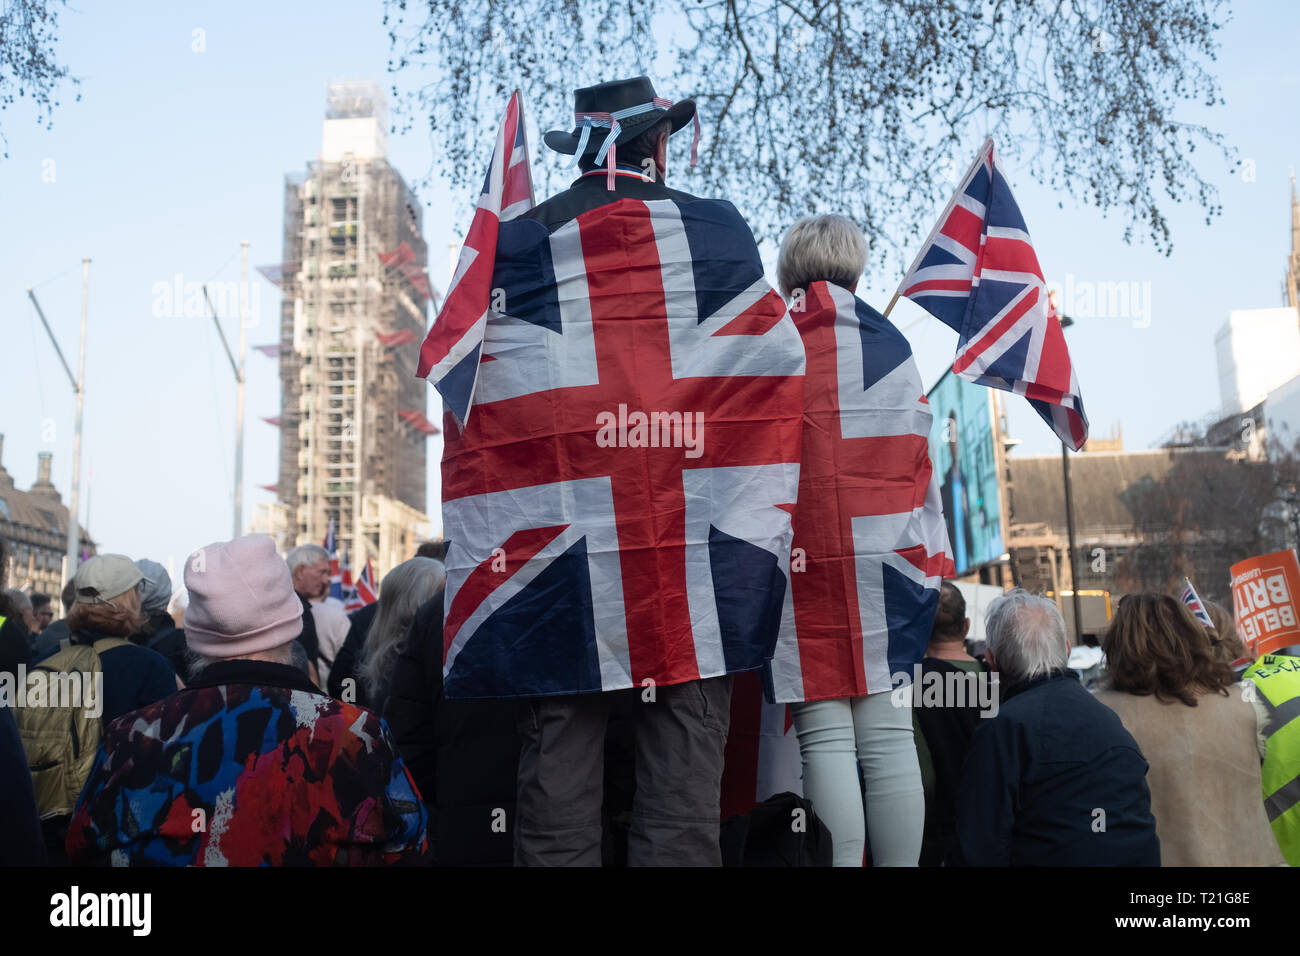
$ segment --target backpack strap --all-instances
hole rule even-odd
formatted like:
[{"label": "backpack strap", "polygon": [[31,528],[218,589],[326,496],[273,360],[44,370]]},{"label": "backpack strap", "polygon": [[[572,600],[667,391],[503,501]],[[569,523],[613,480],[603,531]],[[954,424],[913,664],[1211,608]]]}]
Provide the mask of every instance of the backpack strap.
[{"label": "backpack strap", "polygon": [[132,642],[126,639],[113,637],[96,640],[92,646],[96,654],[102,654],[108,650],[123,646],[132,646]]}]

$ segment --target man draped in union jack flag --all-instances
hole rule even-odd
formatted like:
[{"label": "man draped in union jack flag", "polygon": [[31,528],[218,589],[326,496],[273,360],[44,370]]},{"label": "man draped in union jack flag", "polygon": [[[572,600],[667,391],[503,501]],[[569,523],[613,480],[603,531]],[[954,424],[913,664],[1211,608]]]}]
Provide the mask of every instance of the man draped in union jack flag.
[{"label": "man draped in union jack flag", "polygon": [[953,371],[970,381],[1023,395],[1063,442],[1076,451],[1086,442],[1089,428],[1081,396],[1060,323],[1049,300],[1042,273],[1026,227],[990,138],[986,141],[901,284],[898,294],[910,299],[960,333]]},{"label": "man draped in union jack flag", "polygon": [[[894,674],[911,675],[929,644],[941,580],[955,572],[927,446],[932,417],[909,342],[887,319],[853,294],[867,261],[867,246],[858,227],[844,216],[828,215],[801,220],[787,233],[778,262],[780,284],[805,347],[807,362],[798,502],[795,508],[791,586],[784,603],[780,635],[770,670],[771,692],[777,702],[789,702],[804,766],[804,792],[832,833],[835,866],[861,866],[868,830],[874,865],[916,866],[921,848],[925,806],[909,708],[897,706]],[[859,762],[866,796],[865,818],[859,778]]]},{"label": "man draped in union jack flag", "polygon": [[[576,90],[574,130],[547,133],[547,146],[575,157],[581,173],[569,189],[512,219],[500,218],[494,245],[477,244],[473,263],[457,267],[463,304],[451,313],[452,294],[425,342],[426,365],[447,402],[442,513],[448,546],[444,636],[444,689],[449,698],[523,697],[515,860],[524,865],[600,865],[604,736],[614,694],[636,695],[637,788],[627,854],[632,865],[718,865],[720,781],[733,673],[761,668],[773,652],[787,580],[793,506],[797,489],[804,356],[799,337],[779,295],[767,285],[754,236],[730,202],[701,199],[666,187],[668,137],[695,118],[695,104],[659,98],[645,76]],[[508,209],[518,113],[511,109],[479,208]]]}]

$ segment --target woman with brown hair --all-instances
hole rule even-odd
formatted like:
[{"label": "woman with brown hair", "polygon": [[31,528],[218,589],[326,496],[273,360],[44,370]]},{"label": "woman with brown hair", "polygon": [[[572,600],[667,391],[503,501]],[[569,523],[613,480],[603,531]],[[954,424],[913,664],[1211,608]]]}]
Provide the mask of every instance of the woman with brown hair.
[{"label": "woman with brown hair", "polygon": [[[157,652],[132,643],[128,640],[145,622],[146,616],[142,611],[142,574],[133,562],[124,555],[94,555],[79,567],[73,581],[77,594],[68,616],[72,646],[87,645],[96,648],[103,675],[102,723],[106,726],[121,715],[147,705],[177,690],[179,685],[172,665]],[[58,654],[42,663],[49,669],[58,670]]]},{"label": "woman with brown hair", "polygon": [[1122,597],[1102,642],[1109,674],[1097,698],[1113,710],[1138,743],[1149,765],[1147,777],[1164,866],[1237,866],[1282,865],[1284,860],[1271,831],[1261,797],[1262,787],[1254,708],[1244,697],[1229,665],[1217,657],[1209,632],[1181,602],[1169,596],[1148,593]]}]

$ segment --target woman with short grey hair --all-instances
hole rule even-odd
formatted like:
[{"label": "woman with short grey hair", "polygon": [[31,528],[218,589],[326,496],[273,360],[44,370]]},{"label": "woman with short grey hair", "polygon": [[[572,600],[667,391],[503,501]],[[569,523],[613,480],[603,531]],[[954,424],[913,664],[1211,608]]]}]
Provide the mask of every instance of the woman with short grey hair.
[{"label": "woman with short grey hair", "polygon": [[845,216],[831,214],[801,219],[792,226],[782,243],[778,259],[778,281],[782,294],[789,300],[797,290],[805,290],[814,282],[825,281],[855,292],[858,280],[865,270],[867,259],[867,246],[860,229]]},{"label": "woman with short grey hair", "polygon": [[[824,215],[799,220],[785,236],[778,260],[778,281],[804,344],[807,360],[799,493],[793,516],[793,552],[802,563],[789,574],[792,610],[779,634],[770,673],[775,701],[789,703],[802,757],[804,793],[832,833],[834,866],[862,866],[868,833],[873,866],[917,866],[921,850],[925,804],[910,707],[894,695],[894,674],[919,664],[929,642],[934,602],[892,595],[888,614],[880,584],[889,577],[888,555],[914,552],[914,544],[926,543],[927,565],[948,555],[926,441],[931,416],[908,342],[887,319],[853,294],[867,263],[867,246],[860,229],[843,215]],[[902,519],[863,537],[845,529],[841,515],[880,516],[883,509]],[[841,368],[839,342],[861,340],[861,357]],[[943,543],[931,542],[930,506]],[[888,455],[874,438],[892,436]],[[872,384],[888,377],[889,386],[871,393]],[[908,626],[889,626],[899,610]],[[859,783],[859,767],[865,784],[865,811]],[[847,387],[839,381],[846,374],[857,376]],[[866,435],[869,441],[840,441]],[[926,576],[946,571],[937,565]]]}]

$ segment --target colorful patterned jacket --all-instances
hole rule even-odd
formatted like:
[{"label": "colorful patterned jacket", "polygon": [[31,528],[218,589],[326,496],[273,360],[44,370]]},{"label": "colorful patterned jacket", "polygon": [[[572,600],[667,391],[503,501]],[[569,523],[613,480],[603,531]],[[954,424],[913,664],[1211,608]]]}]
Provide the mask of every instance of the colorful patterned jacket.
[{"label": "colorful patterned jacket", "polygon": [[212,664],[187,688],[110,724],[70,824],[66,845],[72,864],[238,866],[279,865],[370,865],[427,862],[427,812],[416,787],[394,745],[387,725],[373,712],[326,696],[295,668],[266,662],[235,660]]}]

